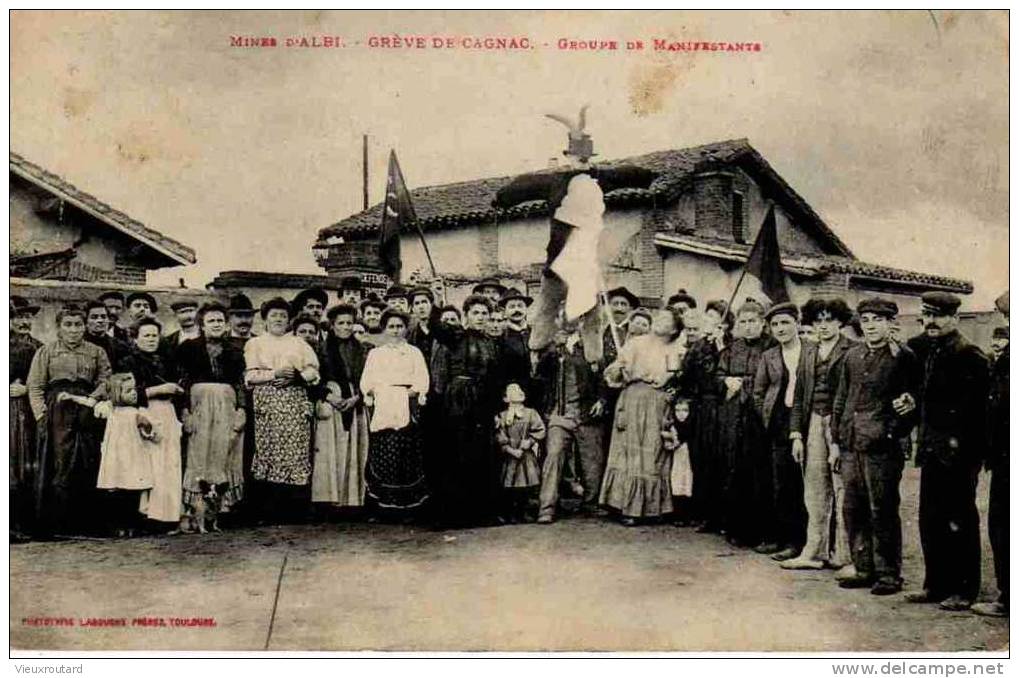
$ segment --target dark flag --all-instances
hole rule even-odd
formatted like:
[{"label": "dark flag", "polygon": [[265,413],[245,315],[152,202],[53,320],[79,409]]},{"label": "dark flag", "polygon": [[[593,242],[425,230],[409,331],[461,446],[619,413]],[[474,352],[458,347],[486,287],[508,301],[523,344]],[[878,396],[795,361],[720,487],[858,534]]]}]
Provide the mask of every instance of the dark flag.
[{"label": "dark flag", "polygon": [[746,290],[749,296],[765,301],[769,306],[790,300],[786,285],[785,274],[780,258],[780,252],[777,239],[777,231],[773,205],[768,211],[749,255],[745,268],[746,281],[752,289]]},{"label": "dark flag", "polygon": [[400,234],[406,225],[413,225],[417,228],[417,220],[412,201],[394,151],[391,150],[387,177],[386,194],[380,231],[379,250],[380,262],[384,271],[395,282],[399,282],[401,267],[400,242]]}]

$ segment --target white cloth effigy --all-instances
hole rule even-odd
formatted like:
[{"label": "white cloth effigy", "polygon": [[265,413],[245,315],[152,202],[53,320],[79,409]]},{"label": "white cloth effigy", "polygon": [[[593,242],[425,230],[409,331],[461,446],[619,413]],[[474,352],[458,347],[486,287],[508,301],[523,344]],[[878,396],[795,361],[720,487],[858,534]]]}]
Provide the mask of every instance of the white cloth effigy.
[{"label": "white cloth effigy", "polygon": [[410,424],[410,413],[408,393],[410,389],[419,394],[426,394],[430,384],[428,370],[422,354],[418,348],[405,342],[382,345],[374,348],[368,353],[360,384],[361,392],[374,398],[374,409],[369,427],[371,432],[389,429],[399,430]]},{"label": "white cloth effigy", "polygon": [[570,233],[562,250],[551,265],[551,270],[567,283],[566,314],[569,319],[576,319],[597,305],[600,277],[598,273],[598,246],[601,233],[604,227],[603,216],[605,209],[603,192],[596,180],[586,174],[578,174],[569,181],[566,195],[553,217],[574,227]]}]

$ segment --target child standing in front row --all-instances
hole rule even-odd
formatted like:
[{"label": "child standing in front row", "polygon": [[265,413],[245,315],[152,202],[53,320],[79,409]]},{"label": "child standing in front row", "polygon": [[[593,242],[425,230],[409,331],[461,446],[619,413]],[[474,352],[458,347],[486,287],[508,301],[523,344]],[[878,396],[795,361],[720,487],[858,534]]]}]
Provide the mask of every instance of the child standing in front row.
[{"label": "child standing in front row", "polygon": [[525,406],[525,393],[517,383],[511,383],[506,388],[504,400],[508,408],[496,416],[496,442],[502,457],[502,469],[501,476],[504,494],[503,518],[510,522],[530,521],[529,504],[540,486],[541,476],[539,457],[540,443],[545,437],[546,429],[540,415],[534,410]]},{"label": "child standing in front row", "polygon": [[688,526],[690,522],[690,502],[692,494],[693,478],[688,445],[689,431],[690,401],[680,396],[673,404],[673,416],[666,418],[662,433],[664,449],[673,451],[673,457],[671,475],[671,484],[674,510],[673,521],[676,526]]}]

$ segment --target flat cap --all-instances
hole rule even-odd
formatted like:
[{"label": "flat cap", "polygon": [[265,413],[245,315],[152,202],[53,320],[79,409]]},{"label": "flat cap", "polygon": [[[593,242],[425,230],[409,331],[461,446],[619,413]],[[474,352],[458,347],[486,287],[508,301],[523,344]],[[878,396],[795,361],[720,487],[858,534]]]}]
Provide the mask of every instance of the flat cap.
[{"label": "flat cap", "polygon": [[878,297],[869,297],[860,301],[857,306],[857,313],[861,315],[865,313],[870,313],[890,319],[895,318],[898,314],[898,305],[893,301]]},{"label": "flat cap", "polygon": [[921,298],[923,306],[923,311],[940,315],[952,315],[956,313],[961,303],[961,299],[955,295],[946,292],[938,291],[930,291],[922,294]]},{"label": "flat cap", "polygon": [[783,314],[789,315],[798,321],[800,316],[799,308],[793,302],[781,302],[770,307],[765,314],[765,320],[769,320],[775,316]]},{"label": "flat cap", "polygon": [[199,301],[192,299],[187,300],[181,300],[171,303],[171,309],[175,312],[188,308],[193,308],[197,309],[199,306]]},{"label": "flat cap", "polygon": [[384,299],[401,298],[408,299],[408,289],[402,286],[394,284],[387,289],[384,295]]},{"label": "flat cap", "polygon": [[434,294],[430,289],[424,286],[418,286],[410,289],[408,293],[408,299],[412,301],[419,296],[423,296],[433,303],[434,303]]}]

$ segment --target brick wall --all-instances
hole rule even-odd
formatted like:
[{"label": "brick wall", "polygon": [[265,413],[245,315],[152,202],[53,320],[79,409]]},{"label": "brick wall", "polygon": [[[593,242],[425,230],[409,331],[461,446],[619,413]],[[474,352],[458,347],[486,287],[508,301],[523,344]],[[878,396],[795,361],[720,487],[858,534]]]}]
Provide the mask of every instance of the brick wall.
[{"label": "brick wall", "polygon": [[694,177],[694,201],[696,230],[699,235],[730,240],[732,239],[732,221],[734,177],[731,173],[718,171],[702,173]]},{"label": "brick wall", "polygon": [[656,232],[665,228],[665,220],[662,211],[648,210],[641,217],[641,223],[639,235],[639,245],[640,275],[641,282],[638,294],[645,297],[661,297],[664,290],[664,260],[654,243],[654,236]]}]

